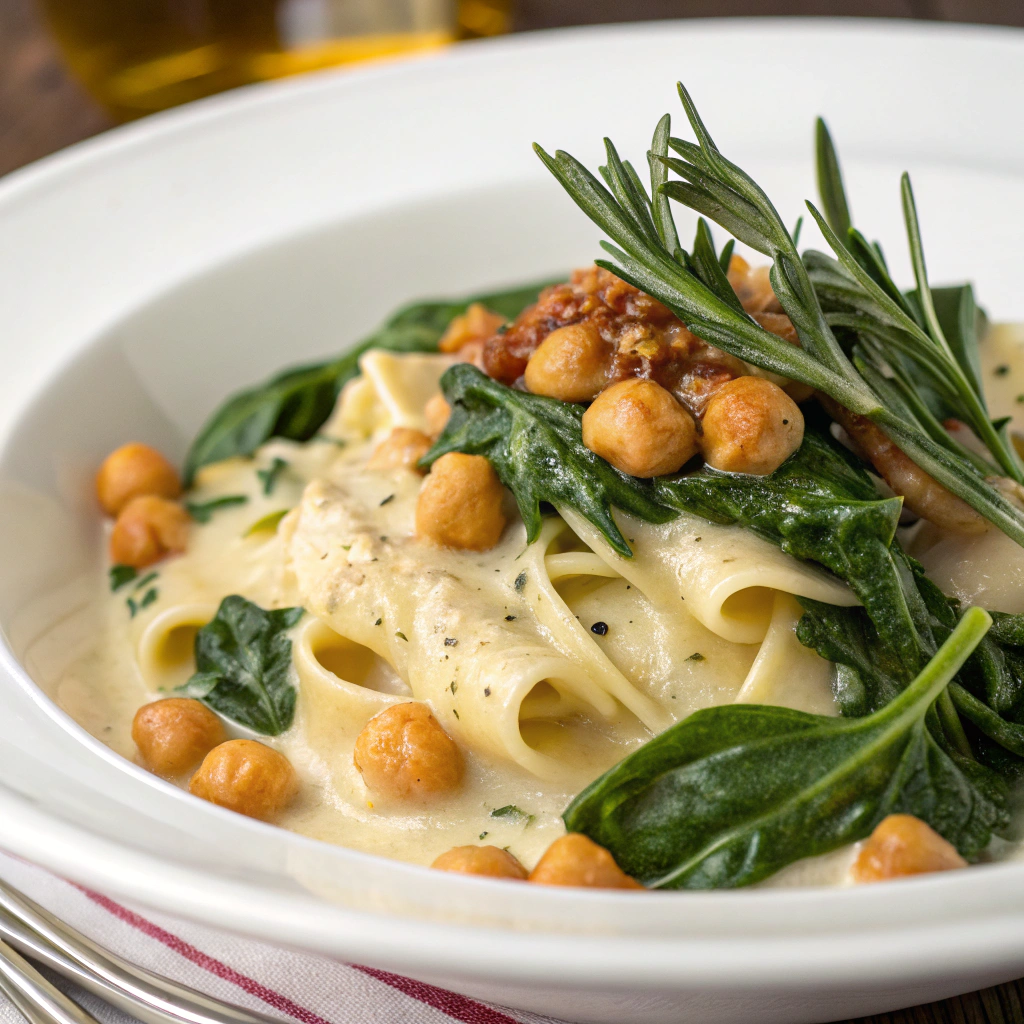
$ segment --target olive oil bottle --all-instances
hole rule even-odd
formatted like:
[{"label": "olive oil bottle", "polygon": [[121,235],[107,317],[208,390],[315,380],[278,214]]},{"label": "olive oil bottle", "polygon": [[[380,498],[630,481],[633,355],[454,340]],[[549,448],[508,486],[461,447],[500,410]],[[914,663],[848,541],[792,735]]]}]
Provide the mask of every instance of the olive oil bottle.
[{"label": "olive oil bottle", "polygon": [[120,120],[128,120],[241,85],[315,69],[436,48],[459,39],[499,34],[508,30],[511,0],[41,0],[47,19],[72,70],[89,92]]}]

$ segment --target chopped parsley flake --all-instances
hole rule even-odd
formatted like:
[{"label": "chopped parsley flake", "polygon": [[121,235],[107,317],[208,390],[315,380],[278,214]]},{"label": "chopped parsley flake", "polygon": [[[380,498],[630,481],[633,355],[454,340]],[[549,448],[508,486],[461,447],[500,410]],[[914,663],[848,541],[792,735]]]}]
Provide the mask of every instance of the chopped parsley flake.
[{"label": "chopped parsley flake", "polygon": [[994,368],[994,375],[998,377],[1004,377],[1010,373],[1010,366],[1006,364],[1000,364]]},{"label": "chopped parsley flake", "polygon": [[382,618],[378,617],[374,624],[376,626],[380,626],[382,623]]},{"label": "chopped parsley flake", "polygon": [[277,527],[289,510],[284,509],[269,513],[252,523],[242,536],[246,538],[261,533],[276,532]]},{"label": "chopped parsley flake", "polygon": [[698,662],[706,660],[704,655],[698,652],[694,652],[685,660]]},{"label": "chopped parsley flake", "polygon": [[534,819],[534,815],[524,812],[515,805],[510,804],[496,809],[492,810],[490,816],[493,818],[499,818],[508,819],[513,823],[522,821],[528,826]]},{"label": "chopped parsley flake", "polygon": [[383,499],[380,503],[380,507],[384,506],[391,502],[395,498],[395,494],[391,494]]},{"label": "chopped parsley flake", "polygon": [[262,484],[263,495],[268,496],[272,494],[281,473],[288,467],[289,463],[279,457],[275,457],[268,468],[257,470],[256,475]]},{"label": "chopped parsley flake", "polygon": [[185,509],[195,522],[203,524],[210,522],[214,513],[220,509],[248,503],[249,498],[245,495],[226,495],[203,503],[185,502]]},{"label": "chopped parsley flake", "polygon": [[404,641],[408,642],[408,638],[404,633],[400,631],[396,631],[394,635],[398,638],[402,639]]},{"label": "chopped parsley flake", "polygon": [[523,570],[516,578],[514,582],[514,588],[517,593],[522,593],[527,583],[527,573]]},{"label": "chopped parsley flake", "polygon": [[109,570],[110,586],[111,591],[115,592],[136,578],[138,572],[134,567],[120,564],[111,566]]},{"label": "chopped parsley flake", "polygon": [[489,835],[489,832],[485,830],[480,833],[478,838],[482,841],[485,837]]}]

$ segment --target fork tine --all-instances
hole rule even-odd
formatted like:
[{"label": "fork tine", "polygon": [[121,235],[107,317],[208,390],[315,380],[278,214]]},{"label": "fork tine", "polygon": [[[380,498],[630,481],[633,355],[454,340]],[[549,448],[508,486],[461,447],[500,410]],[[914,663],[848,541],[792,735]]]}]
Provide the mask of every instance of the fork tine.
[{"label": "fork tine", "polygon": [[281,1024],[276,1018],[227,1003],[132,964],[100,946],[0,879],[0,934],[28,955],[39,959],[101,998],[150,1024]]},{"label": "fork tine", "polygon": [[5,942],[0,941],[0,986],[23,1016],[32,1024],[98,1024],[97,1020],[58,990],[30,964]]}]

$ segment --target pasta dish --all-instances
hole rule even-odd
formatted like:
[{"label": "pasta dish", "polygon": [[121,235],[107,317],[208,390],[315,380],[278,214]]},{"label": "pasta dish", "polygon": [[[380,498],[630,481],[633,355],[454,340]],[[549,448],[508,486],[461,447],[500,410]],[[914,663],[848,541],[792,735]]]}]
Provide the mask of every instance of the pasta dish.
[{"label": "pasta dish", "polygon": [[[198,798],[330,842],[446,870],[535,883],[624,889],[866,883],[1014,856],[1013,794],[1024,765],[1024,473],[1013,424],[1024,367],[1019,329],[988,324],[969,286],[931,287],[909,177],[901,187],[915,286],[894,283],[881,248],[854,227],[836,153],[823,122],[816,130],[820,203],[807,205],[831,252],[805,249],[752,178],[720,154],[683,87],[679,90],[696,143],[673,137],[667,114],[656,128],[643,177],[610,143],[599,177],[564,152],[539,157],[607,240],[605,257],[554,282],[405,306],[357,348],[331,361],[294,368],[230,398],[208,419],[179,471],[159,451],[129,438],[101,464],[95,486],[109,529],[101,635],[56,687],[57,700],[95,736]],[[679,241],[673,207],[701,215],[689,250]]]}]

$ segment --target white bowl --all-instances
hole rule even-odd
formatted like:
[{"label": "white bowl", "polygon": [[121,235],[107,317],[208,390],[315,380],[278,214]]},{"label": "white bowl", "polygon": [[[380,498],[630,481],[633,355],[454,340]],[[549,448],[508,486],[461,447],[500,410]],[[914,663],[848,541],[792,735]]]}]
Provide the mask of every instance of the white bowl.
[{"label": "white bowl", "polygon": [[0,187],[0,625],[7,641],[0,650],[0,840],[7,849],[94,887],[213,925],[411,975],[481,998],[579,1021],[803,1022],[866,1014],[986,986],[1024,973],[1024,864],[1006,864],[866,889],[630,895],[521,887],[448,875],[326,846],[195,801],[112,754],[58,710],[37,686],[55,671],[32,645],[46,625],[64,616],[69,635],[88,625],[79,613],[99,556],[89,477],[103,453],[130,437],[180,455],[203,418],[225,394],[286,364],[344,349],[404,300],[535,278],[594,258],[598,236],[531,155],[533,139],[597,163],[603,133],[639,159],[658,115],[669,109],[683,128],[673,82],[685,76],[722,150],[750,167],[791,220],[812,190],[812,117],[825,112],[842,149],[856,213],[895,258],[902,249],[897,176],[913,170],[934,280],[972,277],[993,316],[1024,319],[1018,248],[1024,216],[1024,137],[1012,128],[1024,103],[1024,37],[1021,33],[886,23],[788,21],[694,22],[568,32],[468,46],[436,58],[253,88],[124,128],[11,176]]}]

